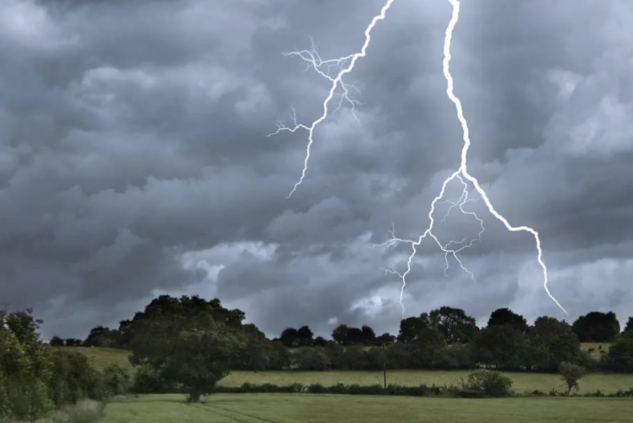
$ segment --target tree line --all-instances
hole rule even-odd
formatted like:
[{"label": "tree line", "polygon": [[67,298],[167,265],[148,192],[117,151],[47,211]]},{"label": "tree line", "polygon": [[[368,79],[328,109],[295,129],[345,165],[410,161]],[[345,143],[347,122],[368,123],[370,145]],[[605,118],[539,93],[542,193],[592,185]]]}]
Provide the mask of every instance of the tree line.
[{"label": "tree line", "polygon": [[[253,324],[244,324],[244,311],[224,308],[219,299],[206,300],[196,296],[174,297],[163,295],[154,299],[140,312],[135,313],[131,319],[122,321],[117,329],[99,327],[92,329],[81,345],[123,348],[130,351],[130,361],[135,367],[134,391],[139,392],[187,392],[190,401],[198,402],[203,395],[213,391],[219,381],[233,370],[382,370],[385,365],[389,369],[466,369],[489,368],[504,370],[555,372],[562,363],[582,366],[591,370],[633,372],[633,322],[630,318],[622,334],[614,313],[590,312],[572,324],[549,317],[539,317],[532,325],[528,325],[526,319],[508,309],[494,310],[485,327],[479,328],[473,318],[460,309],[445,307],[401,320],[398,335],[383,334],[378,337],[368,325],[358,328],[340,325],[334,329],[330,340],[314,336],[309,327],[287,328],[276,339],[269,339]],[[610,348],[598,362],[580,349],[580,340],[611,342]],[[53,345],[62,345],[57,336]]]},{"label": "tree line", "polygon": [[[398,335],[386,333],[378,336],[370,326],[353,327],[342,324],[332,330],[331,339],[315,336],[309,327],[287,328],[277,338],[269,339],[253,324],[243,324],[245,313],[239,309],[229,310],[223,307],[219,299],[207,301],[196,296],[179,298],[163,295],[151,301],[143,312],[136,313],[132,319],[121,321],[117,330],[100,326],[91,330],[85,340],[68,342],[56,337],[51,340],[51,345],[75,345],[109,347],[127,349],[138,355],[139,343],[148,336],[150,328],[158,333],[163,330],[160,322],[166,319],[165,328],[173,326],[172,318],[182,318],[184,327],[188,329],[187,322],[209,313],[209,319],[244,331],[246,351],[230,363],[233,370],[381,370],[385,360],[389,369],[472,369],[482,367],[513,371],[555,372],[561,361],[581,365],[589,369],[622,372],[633,372],[633,318],[629,318],[622,330],[614,312],[590,312],[570,323],[542,315],[530,326],[524,317],[507,308],[501,308],[492,312],[485,327],[479,328],[475,319],[459,308],[443,307],[401,320]],[[580,342],[610,343],[610,347],[600,351],[600,360],[591,359],[590,352],[581,351]]]}]

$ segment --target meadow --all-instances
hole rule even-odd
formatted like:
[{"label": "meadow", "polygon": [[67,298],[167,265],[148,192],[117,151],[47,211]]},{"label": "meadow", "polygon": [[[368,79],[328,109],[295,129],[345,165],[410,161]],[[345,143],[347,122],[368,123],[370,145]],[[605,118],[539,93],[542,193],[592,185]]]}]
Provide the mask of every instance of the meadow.
[{"label": "meadow", "polygon": [[[382,384],[383,380],[382,372],[348,371],[311,372],[293,371],[266,371],[262,372],[242,371],[235,371],[219,383],[223,386],[239,386],[246,382],[254,384],[272,383],[278,385],[289,385],[295,383],[308,384],[317,383],[327,386],[339,383],[367,385]],[[469,371],[394,370],[387,372],[387,383],[406,386],[416,386],[423,383],[429,385],[444,385],[459,384],[461,378],[466,378]],[[586,375],[580,382],[580,388],[579,393],[592,393],[599,390],[605,393],[616,393],[619,389],[626,390],[633,388],[633,375],[621,374],[605,374],[596,373]],[[503,372],[513,380],[513,389],[518,392],[530,392],[536,390],[547,392],[553,389],[561,392],[564,390],[559,376],[555,374],[525,373]],[[87,356],[91,364],[100,370],[108,365],[116,363],[129,370],[133,370],[128,360],[128,352],[118,349],[73,347]],[[584,348],[597,348],[597,345],[584,346]],[[609,346],[605,344],[604,349]]]},{"label": "meadow", "polygon": [[[338,383],[346,384],[373,385],[383,383],[383,372],[343,371],[315,372],[287,371],[253,372],[232,372],[232,373],[220,382],[220,386],[240,386],[246,382],[253,384],[271,383],[277,385],[289,385],[294,383],[307,384],[320,384],[326,386],[334,385]],[[432,385],[461,385],[461,378],[466,379],[469,371],[394,370],[387,372],[387,383],[404,386],[417,386],[421,384]],[[553,389],[560,392],[566,391],[558,374],[521,373],[504,372],[502,373],[511,378],[513,382],[512,389],[518,392],[530,392],[536,390],[547,392]],[[619,374],[588,374],[580,380],[578,393],[592,393],[599,390],[605,393],[616,393],[619,389],[626,390],[633,388],[633,375]]]},{"label": "meadow", "polygon": [[394,422],[403,423],[485,423],[602,423],[631,423],[632,419],[633,402],[629,399],[591,398],[517,398],[474,400],[462,399],[359,396],[349,396],[288,394],[242,394],[238,395],[215,395],[199,404],[185,404],[183,395],[144,395],[137,398],[112,403],[107,406],[102,423],[195,423],[199,422],[214,423],[374,423]]}]

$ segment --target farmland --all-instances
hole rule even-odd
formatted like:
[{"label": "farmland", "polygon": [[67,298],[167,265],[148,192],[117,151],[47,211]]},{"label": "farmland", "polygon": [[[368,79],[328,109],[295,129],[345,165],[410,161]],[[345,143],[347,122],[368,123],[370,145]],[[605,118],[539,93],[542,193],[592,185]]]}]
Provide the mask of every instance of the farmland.
[{"label": "farmland", "polygon": [[[282,371],[272,371],[270,372],[233,372],[220,382],[220,386],[239,386],[245,382],[256,384],[270,383],[278,385],[289,385],[294,383],[332,385],[337,383],[367,385],[382,384],[382,372],[342,371],[316,372]],[[409,370],[405,371],[387,371],[387,383],[405,386],[417,386],[421,384],[434,385],[459,385],[461,378],[466,378],[468,371],[441,371]],[[518,392],[530,392],[538,389],[547,393],[553,389],[562,392],[564,391],[559,375],[555,374],[523,373],[503,372],[513,380],[513,389]],[[619,389],[626,390],[633,388],[633,376],[624,374],[589,374],[581,380],[579,393],[589,393],[598,390],[608,393],[615,392]]]},{"label": "farmland", "polygon": [[[308,384],[317,383],[327,386],[338,383],[367,385],[382,384],[382,372],[348,371],[307,372],[297,371],[265,371],[261,372],[241,371],[236,371],[220,382],[220,386],[239,386],[246,382],[254,384],[272,383],[278,385],[289,385],[295,383]],[[406,386],[416,386],[423,383],[429,385],[443,385],[458,384],[461,377],[465,378],[468,372],[462,371],[388,370],[387,383]],[[605,393],[613,393],[619,389],[626,390],[633,388],[633,376],[625,374],[603,374],[597,373],[587,375],[581,380],[579,393],[589,393],[599,390]],[[559,376],[555,374],[525,373],[516,373],[506,372],[513,381],[513,389],[518,392],[528,392],[536,390],[547,392],[553,389],[559,391],[563,390]],[[99,369],[115,363],[130,370],[127,351],[103,348],[91,348],[77,347],[77,350],[85,354],[92,365]]]},{"label": "farmland", "polygon": [[112,403],[107,406],[102,423],[147,423],[162,422],[195,423],[203,421],[207,423],[296,423],[380,423],[387,422],[410,423],[442,422],[447,423],[507,423],[560,422],[589,423],[618,423],[631,422],[631,400],[600,398],[519,398],[479,400],[431,398],[383,397],[317,395],[253,394],[236,395],[216,395],[200,404],[185,405],[183,395],[148,395],[126,401]]}]

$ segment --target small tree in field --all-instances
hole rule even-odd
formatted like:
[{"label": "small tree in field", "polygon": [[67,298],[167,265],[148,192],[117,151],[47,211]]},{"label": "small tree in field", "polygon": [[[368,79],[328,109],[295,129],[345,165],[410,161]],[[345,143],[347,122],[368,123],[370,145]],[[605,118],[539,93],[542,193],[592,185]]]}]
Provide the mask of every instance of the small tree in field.
[{"label": "small tree in field", "polygon": [[561,377],[568,389],[567,394],[568,396],[573,388],[579,389],[578,381],[585,375],[585,369],[580,366],[565,362],[561,362],[558,368],[558,371],[561,375]]}]

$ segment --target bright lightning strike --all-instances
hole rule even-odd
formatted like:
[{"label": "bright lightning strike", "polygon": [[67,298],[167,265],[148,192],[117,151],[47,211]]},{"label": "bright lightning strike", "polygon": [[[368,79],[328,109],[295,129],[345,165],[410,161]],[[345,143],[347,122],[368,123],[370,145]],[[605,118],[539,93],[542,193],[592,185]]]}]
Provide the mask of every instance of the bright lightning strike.
[{"label": "bright lightning strike", "polygon": [[[358,119],[354,113],[354,107],[357,102],[350,99],[349,96],[348,85],[343,83],[342,78],[353,70],[357,60],[362,57],[366,57],[366,51],[371,41],[371,32],[379,20],[385,19],[388,10],[395,0],[388,0],[381,10],[379,15],[375,16],[365,31],[365,41],[360,52],[340,58],[328,60],[322,60],[316,51],[316,47],[313,42],[311,51],[306,50],[284,53],[285,56],[298,56],[305,61],[322,76],[331,81],[331,87],[328,95],[323,103],[323,114],[309,125],[297,124],[296,115],[293,108],[291,115],[294,127],[287,127],[278,121],[278,130],[268,136],[273,136],[283,131],[294,132],[300,129],[308,131],[308,141],[304,163],[300,179],[296,182],[293,188],[286,198],[290,198],[303,182],[307,173],[313,139],[314,132],[318,125],[328,117],[330,103],[334,97],[339,86],[343,92],[340,94],[340,101],[338,107],[334,111],[338,110],[341,106],[343,100],[347,100],[352,106],[352,112],[358,123]],[[336,66],[339,70],[335,77],[331,77],[329,71]]]},{"label": "bright lightning strike", "polygon": [[[460,2],[456,0],[446,0],[452,5],[452,17],[445,31],[443,70],[447,83],[447,95],[455,105],[458,119],[463,131],[463,144],[460,167],[443,182],[440,192],[433,200],[428,215],[430,223],[424,233],[415,240],[396,238],[394,229],[391,232],[392,238],[379,246],[390,246],[401,243],[411,244],[412,251],[408,258],[406,270],[402,273],[392,270],[384,270],[400,277],[402,284],[399,301],[402,308],[403,318],[405,312],[403,296],[406,285],[406,278],[411,271],[412,262],[417,252],[417,248],[425,238],[430,237],[444,254],[446,264],[445,275],[448,268],[449,255],[453,257],[464,271],[474,280],[474,274],[464,266],[457,254],[472,246],[475,241],[480,241],[485,229],[483,222],[474,212],[465,210],[464,205],[475,200],[469,199],[468,182],[470,182],[481,197],[490,213],[501,222],[510,232],[529,232],[535,239],[537,251],[537,260],[543,271],[543,284],[547,294],[565,314],[569,315],[559,302],[553,297],[548,288],[548,270],[542,259],[541,241],[538,232],[527,226],[514,227],[494,209],[487,195],[476,178],[468,173],[467,164],[467,154],[471,143],[468,125],[463,113],[461,102],[454,94],[454,82],[450,72],[449,64],[451,59],[450,50],[453,31],[459,19]],[[292,132],[302,129],[308,132],[308,142],[301,176],[286,198],[290,198],[304,181],[308,167],[315,128],[328,117],[330,101],[337,95],[341,98],[335,111],[339,110],[344,100],[351,104],[353,117],[359,122],[354,112],[357,102],[349,98],[349,85],[343,83],[342,78],[352,71],[358,59],[366,56],[366,52],[371,40],[371,33],[377,22],[384,19],[394,0],[387,0],[379,15],[375,16],[365,31],[365,41],[360,52],[336,59],[322,60],[316,51],[316,46],[312,42],[312,49],[285,53],[286,56],[298,56],[322,76],[332,82],[329,93],[323,103],[323,114],[309,125],[297,123],[295,112],[292,108],[291,118],[294,126],[288,127],[278,122],[278,130],[268,136],[275,135],[283,131]],[[433,232],[436,223],[433,216],[437,205],[448,202],[450,206],[440,224],[444,223],[452,209],[457,208],[464,214],[471,216],[478,221],[480,228],[477,239],[450,241],[443,245]],[[445,195],[448,184],[456,180],[462,184],[462,192],[458,200],[454,202],[448,200],[440,201]],[[330,70],[335,67],[340,70],[334,77],[330,76]],[[343,93],[336,93],[339,87]]]},{"label": "bright lightning strike", "polygon": [[467,200],[467,185],[464,179],[472,184],[483,200],[489,212],[505,226],[510,232],[528,232],[535,238],[537,253],[537,260],[543,272],[543,285],[547,294],[566,315],[569,315],[565,309],[548,290],[548,270],[542,259],[542,251],[540,238],[538,232],[532,228],[527,226],[514,227],[500,214],[495,210],[488,197],[476,178],[469,174],[467,167],[467,154],[471,144],[468,124],[464,116],[461,102],[454,92],[454,84],[449,65],[451,57],[450,50],[453,32],[459,18],[460,2],[456,0],[446,0],[452,5],[452,17],[445,31],[444,49],[443,72],[447,82],[447,95],[456,107],[457,116],[463,131],[463,148],[461,154],[461,166],[443,182],[439,195],[432,201],[430,210],[428,215],[430,223],[427,229],[416,241],[396,238],[392,232],[392,239],[381,245],[389,246],[398,243],[409,243],[412,247],[412,252],[408,257],[406,270],[402,274],[394,271],[389,272],[398,275],[403,283],[400,295],[400,304],[402,308],[404,317],[403,293],[406,285],[406,277],[411,271],[412,262],[417,252],[416,247],[420,245],[424,238],[431,237],[445,254],[445,259],[450,253],[456,259],[464,271],[473,277],[472,273],[465,268],[457,257],[458,252],[472,245],[472,241],[457,249],[447,248],[453,241],[443,246],[433,233],[435,222],[433,216],[438,201],[444,197],[446,189],[449,183],[456,179],[462,183],[463,187],[462,195],[457,203],[451,203],[451,208],[458,207],[463,213],[472,215],[481,224],[480,238],[484,230],[483,223],[473,212],[464,212],[463,207]]}]

